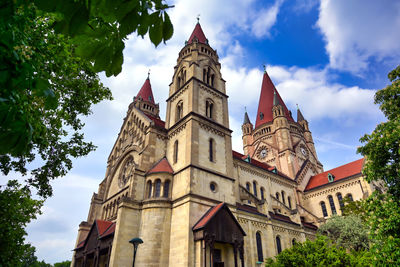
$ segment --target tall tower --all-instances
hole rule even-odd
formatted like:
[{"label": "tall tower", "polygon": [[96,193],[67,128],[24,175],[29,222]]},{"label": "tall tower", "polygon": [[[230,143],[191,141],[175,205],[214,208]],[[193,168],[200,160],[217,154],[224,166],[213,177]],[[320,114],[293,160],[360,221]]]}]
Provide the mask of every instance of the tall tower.
[{"label": "tall tower", "polygon": [[249,145],[253,144],[252,143],[252,136],[251,134],[253,130],[253,126],[249,118],[247,111],[245,111],[243,124],[242,125],[242,133],[243,147],[244,153],[245,155],[249,155],[253,152],[249,150]]},{"label": "tall tower", "polygon": [[175,229],[171,235],[170,258],[170,266],[188,266],[190,259],[187,255],[192,255],[194,243],[191,228],[209,208],[219,202],[236,204],[233,175],[233,164],[231,138],[231,132],[229,125],[228,106],[224,80],[221,75],[219,59],[216,52],[210,45],[199,23],[197,23],[189,39],[179,54],[170,86],[167,102],[166,122],[165,126],[168,132],[167,149],[166,155],[175,173],[173,180],[172,201],[178,200],[179,204],[172,206],[171,229]]},{"label": "tall tower", "polygon": [[[291,113],[286,106],[266,71],[265,70],[263,77],[261,90],[257,114],[255,128],[249,132],[248,124],[243,124],[242,128],[243,134],[243,142],[245,154],[250,154],[250,156],[264,162],[277,167],[277,169],[293,179],[300,177],[309,177],[323,171],[322,165],[318,160],[311,133],[308,126],[308,122],[304,118],[299,109],[298,112],[298,122],[294,120]],[[301,172],[306,172],[310,170],[307,175]]]}]

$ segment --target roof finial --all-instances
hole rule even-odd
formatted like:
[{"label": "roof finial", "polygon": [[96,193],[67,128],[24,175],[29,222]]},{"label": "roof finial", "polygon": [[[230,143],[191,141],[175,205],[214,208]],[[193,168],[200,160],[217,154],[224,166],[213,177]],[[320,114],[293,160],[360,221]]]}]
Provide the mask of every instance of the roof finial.
[{"label": "roof finial", "polygon": [[297,109],[299,110],[299,106],[296,102]]},{"label": "roof finial", "polygon": [[245,112],[247,112],[247,109],[245,105],[244,109],[245,107]]},{"label": "roof finial", "polygon": [[200,14],[198,14],[197,17],[197,23],[199,23],[200,18]]},{"label": "roof finial", "polygon": [[263,66],[264,73],[266,73],[266,65],[265,64],[261,65]]},{"label": "roof finial", "polygon": [[150,71],[151,69],[148,70],[148,75],[147,79],[149,79],[150,73]]}]

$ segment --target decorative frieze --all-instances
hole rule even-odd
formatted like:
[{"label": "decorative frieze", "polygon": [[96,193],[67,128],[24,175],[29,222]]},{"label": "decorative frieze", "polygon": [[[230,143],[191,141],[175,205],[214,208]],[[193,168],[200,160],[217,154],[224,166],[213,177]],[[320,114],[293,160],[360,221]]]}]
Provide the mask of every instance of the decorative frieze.
[{"label": "decorative frieze", "polygon": [[199,88],[202,89],[208,93],[214,96],[215,97],[222,99],[222,95],[217,93],[213,90],[212,90],[209,88],[201,84],[200,83]]},{"label": "decorative frieze", "polygon": [[187,123],[186,122],[184,123],[171,132],[169,133],[168,138],[171,139],[172,137],[176,135],[184,129],[185,129]]},{"label": "decorative frieze", "polygon": [[199,122],[200,127],[205,130],[211,132],[220,136],[223,137],[225,136],[225,132],[224,134],[223,132],[216,129],[207,124],[206,124]]},{"label": "decorative frieze", "polygon": [[182,88],[172,97],[171,102],[172,102],[181,96],[189,87],[189,85],[186,85],[186,86]]},{"label": "decorative frieze", "polygon": [[336,191],[353,186],[353,185],[358,184],[359,180],[357,179],[358,180],[347,182],[347,183],[332,187],[333,186],[329,186],[329,188],[314,193],[306,194],[303,197],[304,201],[305,200],[312,198],[317,197],[321,195],[327,195],[331,194]]}]

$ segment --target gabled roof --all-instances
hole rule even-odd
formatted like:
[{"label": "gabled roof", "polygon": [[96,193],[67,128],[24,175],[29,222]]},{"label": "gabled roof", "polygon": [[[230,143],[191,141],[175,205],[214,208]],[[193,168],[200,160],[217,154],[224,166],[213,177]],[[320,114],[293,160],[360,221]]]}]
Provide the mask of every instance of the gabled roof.
[{"label": "gabled roof", "polygon": [[328,180],[328,174],[332,174],[334,178],[333,182],[339,181],[339,180],[359,174],[361,174],[364,163],[364,158],[357,160],[338,167],[324,172],[311,177],[304,191],[306,191],[319,187],[324,186],[330,183]]},{"label": "gabled roof", "polygon": [[215,206],[210,208],[200,219],[193,227],[192,230],[195,231],[199,230],[207,226],[207,224],[211,222],[214,217],[221,211],[225,209],[226,211],[234,222],[234,223],[242,233],[244,237],[246,234],[226,204],[227,203],[222,202]]},{"label": "gabled roof", "polygon": [[136,98],[142,97],[141,98],[144,100],[149,102],[153,104],[155,104],[155,103],[149,78],[147,78],[144,83],[137,95]]},{"label": "gabled roof", "polygon": [[173,174],[173,170],[167,159],[167,158],[164,157],[153,166],[147,173],[147,174],[156,173],[168,173]]},{"label": "gabled roof", "polygon": [[[286,116],[288,120],[293,121],[293,118],[289,115],[289,111],[286,106],[275,87],[266,71],[264,73],[261,90],[259,102],[257,115],[255,127],[257,127],[265,123],[271,122],[273,119],[272,108],[274,104],[274,92],[276,92],[276,97],[275,101],[282,105]],[[260,113],[262,114],[260,118]]]},{"label": "gabled roof", "polygon": [[[250,162],[247,162],[246,160],[247,158],[248,157],[236,151],[233,151],[232,149],[232,153],[233,157],[244,161],[250,164],[259,168],[272,172],[277,168],[275,167],[273,167],[267,164],[256,160],[252,158],[251,158]],[[293,181],[293,179],[292,179],[281,172],[279,171],[278,170],[276,174],[288,180]]]},{"label": "gabled roof", "polygon": [[200,23],[197,23],[188,41],[188,44],[194,43],[193,42],[196,36],[198,42],[200,43],[207,44],[207,38],[206,38],[204,33],[200,25]]},{"label": "gabled roof", "polygon": [[100,220],[95,220],[93,224],[90,229],[88,234],[84,240],[80,242],[74,250],[77,250],[82,248],[85,247],[87,242],[89,238],[93,233],[93,231],[97,231],[97,235],[96,238],[99,239],[109,236],[113,234],[114,234],[115,230],[116,223],[108,221]]}]

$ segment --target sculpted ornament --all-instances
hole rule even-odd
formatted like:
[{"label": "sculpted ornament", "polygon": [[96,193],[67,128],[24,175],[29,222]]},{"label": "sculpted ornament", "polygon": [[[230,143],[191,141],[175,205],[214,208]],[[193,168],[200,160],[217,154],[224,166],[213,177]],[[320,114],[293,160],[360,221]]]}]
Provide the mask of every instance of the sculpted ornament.
[{"label": "sculpted ornament", "polygon": [[132,175],[132,171],[134,166],[134,161],[132,156],[129,156],[125,161],[120,173],[118,180],[118,184],[120,188],[124,187],[129,179]]}]

